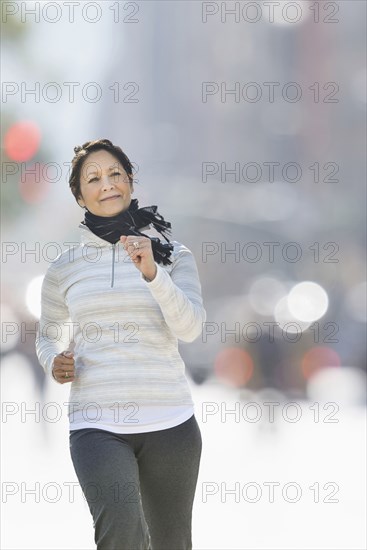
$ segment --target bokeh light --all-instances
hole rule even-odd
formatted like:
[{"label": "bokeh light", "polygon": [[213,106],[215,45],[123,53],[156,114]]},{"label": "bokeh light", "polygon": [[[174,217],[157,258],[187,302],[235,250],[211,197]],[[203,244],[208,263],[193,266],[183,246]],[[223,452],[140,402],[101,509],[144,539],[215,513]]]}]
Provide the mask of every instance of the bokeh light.
[{"label": "bokeh light", "polygon": [[275,307],[279,300],[286,295],[287,291],[283,283],[273,277],[259,277],[251,284],[249,291],[249,301],[253,310],[262,315],[272,315]]},{"label": "bokeh light", "polygon": [[[288,306],[288,296],[283,296],[277,303],[274,309],[274,317],[276,321],[280,326],[283,329],[288,333],[297,333],[306,330],[311,324],[311,322],[306,322],[300,320],[292,314]],[[278,331],[275,331],[274,335],[278,335]]]},{"label": "bokeh light", "polygon": [[4,148],[7,156],[11,159],[18,162],[24,162],[30,160],[35,155],[39,148],[41,140],[41,133],[37,124],[31,121],[23,121],[14,124],[6,131],[4,138]]},{"label": "bokeh light", "polygon": [[309,281],[305,281],[295,285],[289,293],[287,300],[289,310],[296,319],[306,322],[314,322],[323,316],[327,310],[328,306],[328,297],[326,292],[319,284]]},{"label": "bokeh light", "polygon": [[303,375],[307,380],[316,373],[324,368],[329,367],[340,367],[341,363],[340,357],[337,352],[330,348],[325,346],[316,346],[307,351],[303,356],[301,363],[301,367]]},{"label": "bokeh light", "polygon": [[254,369],[254,363],[249,353],[242,349],[238,348],[227,348],[220,351],[215,358],[214,369],[216,376],[222,381],[232,386],[238,387],[243,386],[249,381],[252,376]]}]

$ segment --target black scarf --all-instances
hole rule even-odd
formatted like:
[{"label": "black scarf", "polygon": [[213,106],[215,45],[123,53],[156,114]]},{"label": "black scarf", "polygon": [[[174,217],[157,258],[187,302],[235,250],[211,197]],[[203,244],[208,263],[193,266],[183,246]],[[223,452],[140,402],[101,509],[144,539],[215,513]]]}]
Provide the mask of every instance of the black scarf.
[{"label": "black scarf", "polygon": [[[172,264],[172,262],[169,257],[174,248],[165,234],[171,235],[171,223],[165,220],[157,211],[157,205],[139,208],[137,199],[132,199],[128,209],[121,212],[114,216],[108,217],[95,215],[86,209],[85,218],[81,223],[87,226],[93,233],[112,244],[114,244],[119,241],[121,235],[138,235],[147,237],[151,239],[152,248],[154,259],[157,263]],[[139,231],[139,229],[151,224],[164,238],[168,244],[164,243],[157,237],[150,237]]]}]

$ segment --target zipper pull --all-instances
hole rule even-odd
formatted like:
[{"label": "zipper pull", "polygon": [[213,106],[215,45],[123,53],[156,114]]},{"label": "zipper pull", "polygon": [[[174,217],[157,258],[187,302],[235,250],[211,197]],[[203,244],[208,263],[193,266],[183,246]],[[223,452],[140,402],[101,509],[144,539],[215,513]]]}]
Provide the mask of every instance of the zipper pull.
[{"label": "zipper pull", "polygon": [[111,285],[111,289],[114,285],[114,273],[115,255],[115,248],[116,244],[115,242],[112,246],[112,268]]}]

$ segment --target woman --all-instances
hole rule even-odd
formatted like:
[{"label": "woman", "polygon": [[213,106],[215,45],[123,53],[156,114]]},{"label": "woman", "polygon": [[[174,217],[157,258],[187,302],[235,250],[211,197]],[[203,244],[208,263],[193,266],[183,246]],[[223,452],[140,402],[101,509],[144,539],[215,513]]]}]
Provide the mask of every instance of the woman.
[{"label": "woman", "polygon": [[[105,139],[87,142],[81,147],[75,147],[69,184],[77,203],[86,210],[84,220],[80,225],[80,245],[61,253],[49,267],[42,284],[42,310],[36,344],[37,356],[46,373],[61,384],[71,383],[69,410],[71,459],[93,517],[97,550],[160,550],[192,549],[191,520],[202,447],[201,433],[194,414],[194,407],[183,361],[178,351],[178,341],[191,342],[200,336],[206,317],[195,259],[187,247],[166,237],[172,227],[157,211],[157,206],[138,208],[138,201],[131,198],[134,192],[132,164],[120,148]],[[152,226],[162,234],[167,243],[141,232]]]}]

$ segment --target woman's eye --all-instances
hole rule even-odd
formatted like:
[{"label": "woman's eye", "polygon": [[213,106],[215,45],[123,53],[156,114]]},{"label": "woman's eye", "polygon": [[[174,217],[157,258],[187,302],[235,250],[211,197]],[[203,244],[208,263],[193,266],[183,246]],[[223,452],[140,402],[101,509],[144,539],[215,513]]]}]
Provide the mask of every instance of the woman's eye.
[{"label": "woman's eye", "polygon": [[[88,183],[91,183],[95,181],[98,181],[98,178],[96,177],[93,178],[88,181]],[[113,173],[112,172],[111,176],[121,175],[121,173],[117,171]]]}]

